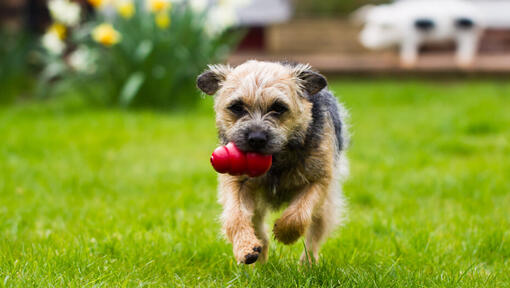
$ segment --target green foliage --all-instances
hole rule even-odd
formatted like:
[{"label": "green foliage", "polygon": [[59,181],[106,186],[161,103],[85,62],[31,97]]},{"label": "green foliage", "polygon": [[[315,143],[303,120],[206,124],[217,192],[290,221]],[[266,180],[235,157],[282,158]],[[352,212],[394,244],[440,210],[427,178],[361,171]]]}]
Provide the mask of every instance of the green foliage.
[{"label": "green foliage", "polygon": [[16,32],[0,31],[0,37],[1,41],[0,46],[0,104],[10,103],[21,95],[30,91],[33,83],[33,77],[29,61],[29,53],[34,47],[34,41],[30,35],[22,31]]},{"label": "green foliage", "polygon": [[299,17],[338,17],[345,16],[352,12],[356,9],[362,6],[369,4],[380,4],[390,2],[389,0],[323,0],[319,1],[313,0],[296,0],[295,3],[296,15]]},{"label": "green foliage", "polygon": [[109,48],[99,47],[98,70],[93,76],[102,84],[106,86],[112,103],[128,106],[181,107],[195,104],[200,97],[195,85],[196,76],[209,64],[224,58],[237,37],[221,37],[213,38],[205,33],[203,20],[190,10],[182,7],[173,9],[171,15],[171,26],[167,29],[161,29],[157,27],[152,17],[144,12],[139,12],[131,19],[117,18],[113,25],[118,29],[122,36],[121,42]]},{"label": "green foliage", "polygon": [[[175,109],[195,106],[201,95],[195,87],[196,76],[205,69],[207,64],[214,63],[223,60],[238,41],[242,32],[234,30],[210,31],[211,26],[208,7],[202,11],[193,10],[186,2],[174,3],[171,8],[157,13],[148,11],[143,1],[134,1],[136,11],[132,17],[122,17],[120,13],[112,17],[111,11],[99,11],[83,24],[76,28],[69,29],[70,39],[68,40],[75,49],[65,56],[68,63],[74,53],[82,55],[87,64],[83,68],[70,66],[59,72],[58,80],[71,82],[74,89],[84,91],[95,100],[100,99],[107,104],[128,107],[151,107],[165,109]],[[119,41],[110,45],[92,37],[102,23],[111,24],[115,32],[120,36]],[[162,17],[169,21],[169,26],[157,24],[157,17]],[[91,86],[101,87],[98,89]]]},{"label": "green foliage", "polygon": [[351,163],[351,176],[344,189],[349,202],[349,222],[324,243],[321,263],[312,267],[300,267],[297,263],[303,246],[301,242],[289,247],[271,242],[269,262],[265,265],[240,266],[236,264],[229,245],[219,236],[220,226],[217,219],[221,209],[217,202],[216,175],[207,160],[217,143],[211,97],[207,97],[193,114],[168,114],[145,111],[101,110],[67,110],[53,106],[14,107],[0,110],[0,222],[0,285],[11,287],[51,286],[56,287],[326,287],[510,287],[510,219],[508,215],[510,204],[510,83],[478,81],[471,82],[373,81],[352,81],[342,80],[329,85],[350,110],[353,142],[349,152]]}]

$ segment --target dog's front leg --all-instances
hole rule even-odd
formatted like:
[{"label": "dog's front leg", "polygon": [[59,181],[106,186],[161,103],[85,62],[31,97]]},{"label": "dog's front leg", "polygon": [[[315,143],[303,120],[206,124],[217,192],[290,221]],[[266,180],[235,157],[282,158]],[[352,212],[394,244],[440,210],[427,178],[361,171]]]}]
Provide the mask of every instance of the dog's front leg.
[{"label": "dog's front leg", "polygon": [[255,210],[255,194],[247,183],[241,181],[237,178],[232,176],[222,175],[220,181],[220,201],[224,209],[222,214],[223,230],[227,238],[233,245],[233,249],[234,255],[238,263],[251,264],[258,260],[259,255],[262,251],[262,242],[256,237],[254,228],[252,222]]},{"label": "dog's front leg", "polygon": [[291,244],[298,240],[305,232],[312,221],[312,216],[315,208],[323,198],[325,187],[319,183],[313,183],[304,188],[290,204],[279,219],[274,223],[273,231],[275,238],[279,241],[285,244]]}]

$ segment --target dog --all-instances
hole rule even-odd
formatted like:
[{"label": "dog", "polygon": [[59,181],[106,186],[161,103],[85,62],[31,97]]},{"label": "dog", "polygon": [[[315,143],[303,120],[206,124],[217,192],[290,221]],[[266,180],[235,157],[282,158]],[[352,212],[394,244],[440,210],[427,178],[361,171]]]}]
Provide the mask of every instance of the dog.
[{"label": "dog", "polygon": [[318,261],[320,246],[330,231],[343,220],[345,203],[340,184],[348,175],[348,162],[345,152],[349,140],[346,126],[347,112],[327,88],[326,78],[313,70],[309,65],[281,62],[265,62],[250,60],[234,68],[227,65],[211,65],[197,79],[197,88],[209,95],[215,95],[214,104],[219,140],[224,145],[232,141],[242,151],[273,155],[273,164],[266,174],[253,178],[223,174],[219,175],[219,201],[223,207],[221,218],[223,232],[233,246],[233,253],[238,263],[251,264],[257,261],[267,262],[269,242],[264,226],[264,218],[267,210],[275,210],[286,204],[286,208],[273,227],[274,239],[287,245],[296,242],[301,236],[305,236],[305,250],[301,257],[301,262],[307,261],[311,263]]}]

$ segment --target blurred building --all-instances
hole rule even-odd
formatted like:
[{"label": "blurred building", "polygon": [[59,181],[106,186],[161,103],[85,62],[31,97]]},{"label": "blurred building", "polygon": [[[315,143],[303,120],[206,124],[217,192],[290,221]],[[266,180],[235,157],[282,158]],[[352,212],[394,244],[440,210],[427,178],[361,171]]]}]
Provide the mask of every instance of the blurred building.
[{"label": "blurred building", "polygon": [[0,3],[0,26],[1,28],[13,31],[17,31],[25,27],[32,29],[38,29],[42,25],[43,19],[48,17],[48,14],[44,8],[46,1],[42,0],[2,0]]},{"label": "blurred building", "polygon": [[[292,1],[288,0],[258,0],[238,11],[242,26],[247,27],[249,31],[240,48],[241,52],[248,50],[280,54],[293,53],[368,53],[358,42],[359,27],[355,27],[347,19],[346,15],[340,15],[334,18],[329,17],[325,18],[307,17],[302,10],[297,18],[294,13],[295,7],[301,0]],[[468,0],[475,4],[486,17],[487,28],[479,49],[482,53],[499,52],[510,52],[510,0]],[[429,47],[424,47],[425,51],[448,50],[454,49],[450,44]],[[400,0],[404,1],[415,1],[413,0]]]},{"label": "blurred building", "polygon": [[246,6],[238,10],[238,15],[241,26],[248,28],[247,34],[240,44],[239,49],[242,50],[253,50],[262,51],[266,49],[267,43],[267,33],[270,26],[280,23],[284,23],[290,20],[292,16],[292,6],[290,0],[259,0],[255,1],[252,1]]},{"label": "blurred building", "polygon": [[[390,49],[382,52],[373,52],[362,47],[358,40],[360,28],[349,21],[349,13],[361,5],[371,3],[378,4],[392,1],[386,0],[357,0],[353,1],[331,0],[251,0],[248,5],[237,11],[241,26],[247,29],[246,37],[241,41],[238,51],[230,60],[235,64],[249,58],[272,59],[286,58],[292,60],[309,62],[321,69],[340,70],[352,71],[376,69],[383,71],[389,67],[398,67],[398,61],[395,61],[395,50]],[[487,27],[479,46],[479,55],[492,55],[486,64],[484,61],[483,67],[502,67],[510,72],[510,0],[468,0],[475,4],[486,15]],[[15,31],[25,27],[32,31],[42,32],[49,23],[49,17],[46,7],[47,0],[0,0],[0,26]],[[430,63],[424,63],[425,67],[437,67],[448,66],[449,56],[454,49],[454,44],[428,45],[421,48],[423,53],[429,55],[444,55],[440,57],[432,59]],[[85,5],[86,0],[74,0]]]},{"label": "blurred building", "polygon": [[[21,29],[25,29],[36,32],[43,32],[49,23],[50,19],[49,13],[47,9],[47,4],[48,0],[0,0],[0,28],[12,31],[18,31]],[[73,0],[76,2],[80,3],[85,7],[87,4],[87,0]]]},{"label": "blurred building", "polygon": [[469,0],[476,5],[478,10],[482,12],[483,15],[486,15],[485,20],[487,28],[481,42],[480,50],[482,53],[510,52],[510,0]]}]

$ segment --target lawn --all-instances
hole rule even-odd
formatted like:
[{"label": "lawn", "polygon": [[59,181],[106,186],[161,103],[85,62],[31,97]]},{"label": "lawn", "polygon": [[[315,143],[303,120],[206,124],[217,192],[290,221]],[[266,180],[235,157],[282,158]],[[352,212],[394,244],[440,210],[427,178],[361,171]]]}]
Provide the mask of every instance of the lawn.
[{"label": "lawn", "polygon": [[304,243],[287,246],[271,243],[269,262],[265,265],[237,266],[229,245],[221,238],[218,218],[221,208],[216,201],[216,175],[210,166],[208,159],[216,144],[211,98],[204,99],[197,112],[176,114],[146,111],[131,111],[69,107],[63,109],[54,102],[43,104],[23,104],[0,109],[0,286],[85,287],[183,286],[220,287],[224,286],[243,287],[510,287],[510,83],[492,81],[338,80],[330,86],[352,112],[353,143],[348,153],[351,161],[351,176],[344,189],[349,202],[349,221],[329,238],[323,248],[321,262],[311,267],[296,265]]}]

